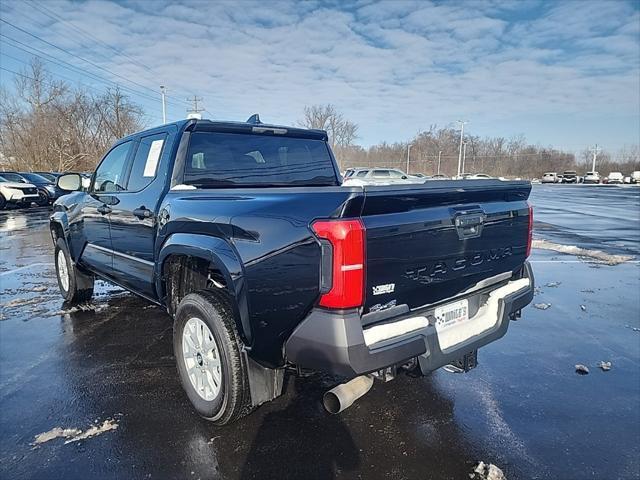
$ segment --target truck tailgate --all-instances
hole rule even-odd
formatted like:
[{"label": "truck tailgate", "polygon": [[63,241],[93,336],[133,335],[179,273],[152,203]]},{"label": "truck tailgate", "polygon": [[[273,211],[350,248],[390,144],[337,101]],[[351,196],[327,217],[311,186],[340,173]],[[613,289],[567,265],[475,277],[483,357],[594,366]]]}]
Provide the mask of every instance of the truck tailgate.
[{"label": "truck tailgate", "polygon": [[365,187],[365,198],[361,215],[366,229],[366,272],[365,313],[389,306],[407,304],[411,309],[437,303],[456,296],[474,287],[483,285],[483,281],[503,273],[517,271],[525,262],[528,237],[529,217],[528,198],[531,188],[531,183],[491,180],[429,182],[419,186]]}]

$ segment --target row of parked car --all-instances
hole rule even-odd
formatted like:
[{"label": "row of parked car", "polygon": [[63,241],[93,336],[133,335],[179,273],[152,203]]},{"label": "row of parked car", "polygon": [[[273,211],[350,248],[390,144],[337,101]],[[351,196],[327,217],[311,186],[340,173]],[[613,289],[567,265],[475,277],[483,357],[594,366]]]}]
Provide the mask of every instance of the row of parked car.
[{"label": "row of parked car", "polygon": [[399,169],[385,168],[349,168],[342,174],[343,178],[343,185],[347,186],[351,186],[371,184],[383,185],[394,184],[420,184],[430,180],[484,179],[491,179],[492,177],[483,173],[470,174],[472,173],[464,173],[458,176],[450,177],[445,175],[439,174],[431,176],[420,173],[408,174]]},{"label": "row of parked car", "polygon": [[611,172],[607,177],[603,177],[596,171],[589,171],[583,176],[579,176],[576,171],[565,171],[562,175],[555,172],[548,172],[544,174],[541,181],[543,184],[558,183],[573,183],[596,184],[635,184],[640,183],[640,171],[635,171],[630,174],[625,176],[620,172]]},{"label": "row of parked car", "polygon": [[64,174],[56,172],[28,172],[0,171],[0,210],[4,210],[9,205],[13,205],[27,207],[35,203],[39,206],[46,206],[51,204],[58,198],[68,192],[59,188],[56,184],[57,178]]}]

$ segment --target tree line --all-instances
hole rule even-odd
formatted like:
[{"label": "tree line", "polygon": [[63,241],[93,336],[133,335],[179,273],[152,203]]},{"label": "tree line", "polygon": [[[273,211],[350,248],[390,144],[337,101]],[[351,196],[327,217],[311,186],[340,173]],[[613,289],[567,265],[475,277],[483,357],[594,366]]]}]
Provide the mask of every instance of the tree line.
[{"label": "tree line", "polygon": [[[353,167],[393,167],[413,173],[434,174],[439,173],[449,176],[457,174],[460,157],[460,131],[450,127],[431,126],[406,142],[387,143],[383,142],[365,148],[356,144],[358,126],[347,120],[331,105],[316,105],[305,109],[305,114],[299,125],[309,128],[319,128],[327,130],[333,150],[341,170]],[[493,176],[532,178],[540,178],[544,172],[562,172],[568,170],[576,170],[583,173],[591,169],[591,152],[587,149],[579,155],[554,148],[528,144],[523,134],[509,138],[499,137],[483,137],[465,134],[463,147],[464,157],[463,173],[486,173]],[[629,172],[640,169],[640,150],[638,145],[621,148],[615,155],[605,151],[599,152],[596,168],[602,175],[614,171]]]}]

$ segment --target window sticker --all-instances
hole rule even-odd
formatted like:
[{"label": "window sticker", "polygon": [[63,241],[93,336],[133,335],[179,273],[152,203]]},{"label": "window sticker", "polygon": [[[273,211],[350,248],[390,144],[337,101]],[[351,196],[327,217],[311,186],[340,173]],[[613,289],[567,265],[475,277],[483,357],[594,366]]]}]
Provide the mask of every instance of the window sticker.
[{"label": "window sticker", "polygon": [[145,165],[143,177],[155,177],[158,163],[160,155],[164,141],[164,139],[152,141],[149,151]]}]

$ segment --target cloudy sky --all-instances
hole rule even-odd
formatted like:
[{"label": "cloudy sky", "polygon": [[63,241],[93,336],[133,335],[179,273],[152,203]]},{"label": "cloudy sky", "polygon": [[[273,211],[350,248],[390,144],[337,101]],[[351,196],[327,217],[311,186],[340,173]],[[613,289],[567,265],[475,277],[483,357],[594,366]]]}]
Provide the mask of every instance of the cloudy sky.
[{"label": "cloudy sky", "polygon": [[433,123],[443,127],[465,118],[471,134],[505,136],[523,133],[530,142],[578,150],[596,142],[610,149],[640,142],[640,1],[589,1],[422,1],[290,2],[136,1],[1,1],[1,81],[10,88],[11,71],[20,71],[34,52],[43,58],[55,76],[81,82],[90,89],[103,90],[107,81],[121,84],[147,111],[150,125],[162,122],[158,85],[167,85],[170,94],[169,121],[185,117],[187,95],[202,96],[207,118],[241,120],[258,111],[264,121],[291,124],[301,118],[305,104],[332,103],[360,127],[359,144],[368,145],[382,141],[404,141]]}]

